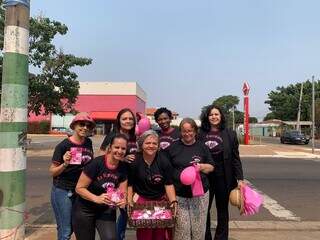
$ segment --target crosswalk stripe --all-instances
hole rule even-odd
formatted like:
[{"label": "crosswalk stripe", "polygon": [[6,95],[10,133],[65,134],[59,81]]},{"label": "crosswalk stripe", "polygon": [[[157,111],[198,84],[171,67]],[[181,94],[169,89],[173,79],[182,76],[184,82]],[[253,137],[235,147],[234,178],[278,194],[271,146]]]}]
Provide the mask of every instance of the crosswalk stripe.
[{"label": "crosswalk stripe", "polygon": [[264,199],[263,206],[265,208],[274,216],[281,219],[296,221],[301,221],[300,217],[298,217],[292,212],[286,209],[282,206],[275,200],[270,197],[261,191],[254,187],[252,183],[251,183],[247,180],[245,180],[246,183],[250,185],[253,189],[262,195]]}]

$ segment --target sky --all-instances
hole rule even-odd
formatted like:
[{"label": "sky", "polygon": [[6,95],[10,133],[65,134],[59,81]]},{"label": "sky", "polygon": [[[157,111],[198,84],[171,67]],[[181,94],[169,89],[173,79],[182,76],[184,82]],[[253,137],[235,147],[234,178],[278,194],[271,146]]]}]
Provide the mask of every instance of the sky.
[{"label": "sky", "polygon": [[66,36],[57,36],[54,41],[57,47],[63,49],[65,53],[71,53],[77,56],[93,58],[93,62],[90,66],[73,69],[78,75],[78,81],[99,81],[122,82],[136,81],[147,94],[147,107],[159,107],[164,106],[179,113],[183,117],[198,117],[202,106],[210,104],[213,100],[224,95],[234,95],[240,98],[239,110],[243,111],[243,100],[242,86],[246,80],[250,86],[250,115],[262,120],[268,111],[268,105],[263,103],[268,97],[268,93],[278,86],[286,86],[307,80],[314,74],[317,80],[320,76],[319,58],[320,53],[319,0],[195,0],[163,0],[159,1],[141,0],[67,0],[31,0],[31,16],[42,15],[66,24],[69,30]]}]

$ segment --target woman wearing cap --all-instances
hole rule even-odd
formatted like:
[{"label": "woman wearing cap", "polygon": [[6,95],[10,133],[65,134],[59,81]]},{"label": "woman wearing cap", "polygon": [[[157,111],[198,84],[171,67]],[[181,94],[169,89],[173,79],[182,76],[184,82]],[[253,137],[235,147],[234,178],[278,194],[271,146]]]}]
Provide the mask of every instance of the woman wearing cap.
[{"label": "woman wearing cap", "polygon": [[155,121],[156,121],[160,128],[158,132],[160,144],[160,149],[165,149],[171,145],[172,143],[180,138],[180,134],[178,129],[172,127],[171,124],[171,120],[173,119],[172,112],[166,108],[162,107],[157,109],[154,114]]},{"label": "woman wearing cap", "polygon": [[[184,118],[181,122],[179,127],[180,129],[181,139],[172,143],[172,145],[165,150],[170,160],[173,167],[173,180],[177,196],[178,205],[177,210],[177,218],[174,237],[175,240],[203,240],[205,236],[205,230],[206,218],[209,201],[209,181],[206,175],[214,170],[214,162],[208,148],[201,142],[196,139],[196,136],[198,128],[194,120],[190,118]],[[195,166],[199,172],[202,185],[202,194],[198,196],[193,196],[193,190],[190,185],[185,185],[180,181],[180,176],[184,169],[191,166]]]},{"label": "woman wearing cap", "polygon": [[[105,137],[100,147],[101,152],[105,152],[110,144],[110,140],[118,133],[121,133],[126,135],[128,139],[128,142],[126,156],[124,160],[128,163],[134,161],[137,148],[136,138],[135,131],[136,121],[135,116],[131,110],[127,108],[123,108],[125,109],[120,110],[117,116],[115,125],[113,131]],[[120,209],[120,215],[117,222],[117,234],[118,240],[122,240],[125,238],[125,234],[127,223],[127,213],[124,209]]]},{"label": "woman wearing cap", "polygon": [[124,208],[126,204],[127,182],[127,166],[123,160],[125,156],[127,147],[127,137],[123,134],[117,134],[110,139],[110,144],[105,154],[96,158],[84,167],[83,171],[76,186],[76,191],[79,195],[76,200],[73,211],[73,217],[72,221],[74,230],[77,240],[95,240],[95,229],[97,229],[101,240],[113,240],[117,239],[116,234],[116,207]]},{"label": "woman wearing cap", "polygon": [[214,105],[209,105],[202,113],[200,118],[201,120],[201,129],[198,137],[209,147],[212,156],[216,164],[215,171],[209,175],[210,183],[210,198],[208,212],[206,232],[206,240],[212,240],[210,221],[211,223],[210,215],[210,211],[214,195],[215,199],[217,212],[217,225],[214,240],[228,240],[229,222],[229,213],[228,211],[229,195],[232,189],[243,184],[243,173],[242,166],[239,155],[239,145],[236,134],[235,132],[226,128],[225,125],[226,121],[224,115],[219,107]]},{"label": "woman wearing cap", "polygon": [[[169,201],[172,205],[176,205],[177,203],[175,191],[172,180],[172,168],[170,162],[163,153],[159,153],[159,138],[156,132],[152,130],[148,130],[141,135],[138,140],[139,149],[139,153],[137,153],[135,161],[130,165],[129,174],[128,202],[131,206],[133,203],[133,196],[135,192],[138,196],[137,203],[145,203],[149,201]],[[139,228],[137,231],[137,240],[164,240],[171,239],[171,231],[165,229],[149,228]]]},{"label": "woman wearing cap", "polygon": [[95,127],[94,121],[85,113],[80,113],[74,117],[69,127],[73,130],[73,135],[65,139],[56,146],[52,159],[52,162],[49,171],[53,178],[53,184],[51,194],[51,203],[56,217],[58,240],[65,240],[70,239],[72,233],[71,216],[71,212],[74,199],[74,195],[75,187],[82,170],[83,166],[87,164],[93,157],[92,141],[87,136],[89,132]]}]

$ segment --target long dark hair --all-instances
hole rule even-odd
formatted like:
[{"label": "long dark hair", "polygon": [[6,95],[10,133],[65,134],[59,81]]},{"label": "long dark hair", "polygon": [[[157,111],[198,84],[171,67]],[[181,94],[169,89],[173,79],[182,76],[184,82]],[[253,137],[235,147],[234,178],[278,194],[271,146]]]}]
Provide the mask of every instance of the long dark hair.
[{"label": "long dark hair", "polygon": [[221,120],[219,126],[218,125],[219,130],[221,130],[225,129],[226,125],[226,120],[224,115],[220,107],[216,105],[212,104],[207,106],[203,109],[203,110],[200,116],[201,124],[200,129],[205,132],[209,132],[211,129],[211,125],[209,121],[209,116],[212,109],[217,109],[219,112],[221,116]]},{"label": "long dark hair", "polygon": [[120,133],[121,126],[120,119],[123,114],[127,112],[130,112],[132,114],[133,120],[133,127],[130,131],[129,129],[129,138],[130,140],[134,140],[136,139],[135,132],[136,120],[135,115],[132,111],[132,110],[128,108],[123,108],[125,109],[121,109],[117,115],[115,126],[115,132]]}]

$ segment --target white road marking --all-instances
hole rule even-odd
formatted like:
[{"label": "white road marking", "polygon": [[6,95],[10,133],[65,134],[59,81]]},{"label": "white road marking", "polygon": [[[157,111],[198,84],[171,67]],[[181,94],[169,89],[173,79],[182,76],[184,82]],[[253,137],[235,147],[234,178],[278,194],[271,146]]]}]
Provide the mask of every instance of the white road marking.
[{"label": "white road marking", "polygon": [[252,188],[253,189],[258,192],[262,195],[264,200],[263,205],[264,209],[265,208],[274,216],[281,219],[296,221],[301,221],[300,217],[298,217],[292,212],[286,209],[278,203],[278,202],[262,192],[256,188],[247,180],[244,181],[249,184]]}]

